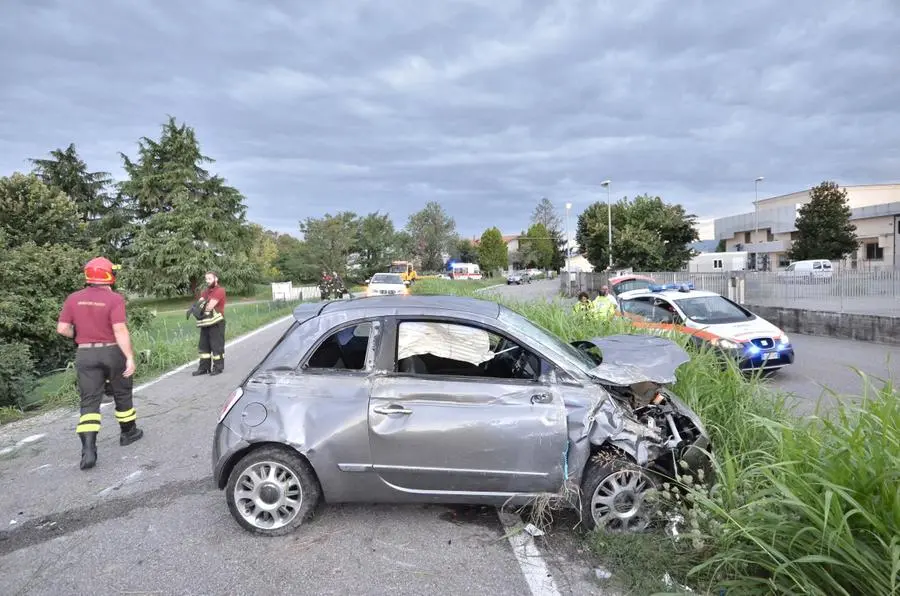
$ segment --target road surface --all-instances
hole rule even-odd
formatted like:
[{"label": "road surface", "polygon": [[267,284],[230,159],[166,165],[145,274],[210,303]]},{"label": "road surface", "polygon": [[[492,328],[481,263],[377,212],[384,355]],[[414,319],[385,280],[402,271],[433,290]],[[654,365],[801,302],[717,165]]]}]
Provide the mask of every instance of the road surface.
[{"label": "road surface", "polygon": [[174,594],[475,594],[520,595],[529,593],[529,583],[552,581],[560,594],[600,594],[582,557],[559,541],[541,552],[513,549],[495,509],[430,506],[324,506],[312,522],[290,536],[272,539],[255,537],[241,530],[229,515],[223,493],[212,486],[210,447],[218,414],[229,393],[288,326],[285,320],[228,349],[228,369],[222,376],[193,378],[188,368],[136,391],[135,405],[145,438],[127,447],[119,447],[111,407],[105,405],[97,468],[79,471],[80,444],[74,432],[76,413],[61,410],[0,427],[0,594],[112,594],[135,593]]},{"label": "road surface", "polygon": [[[795,410],[799,414],[812,414],[820,404],[824,409],[834,405],[837,398],[835,394],[857,399],[865,393],[865,383],[854,367],[871,377],[893,380],[900,384],[900,348],[896,347],[856,341],[791,333],[790,338],[795,347],[796,357],[794,364],[785,368],[765,380],[775,389],[790,394]],[[559,280],[543,280],[520,286],[502,286],[488,291],[516,299],[554,299],[559,293]]]}]

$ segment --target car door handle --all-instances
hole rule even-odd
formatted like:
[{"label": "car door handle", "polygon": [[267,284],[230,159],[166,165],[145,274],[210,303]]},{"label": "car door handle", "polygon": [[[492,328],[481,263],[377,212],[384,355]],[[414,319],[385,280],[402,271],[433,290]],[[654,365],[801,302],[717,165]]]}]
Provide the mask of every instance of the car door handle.
[{"label": "car door handle", "polygon": [[552,396],[548,393],[538,393],[531,396],[531,404],[535,404],[542,403],[540,404],[550,403],[552,400]]},{"label": "car door handle", "polygon": [[373,412],[385,415],[400,414],[407,415],[412,414],[412,410],[404,408],[401,406],[389,406],[385,407],[373,407]]}]

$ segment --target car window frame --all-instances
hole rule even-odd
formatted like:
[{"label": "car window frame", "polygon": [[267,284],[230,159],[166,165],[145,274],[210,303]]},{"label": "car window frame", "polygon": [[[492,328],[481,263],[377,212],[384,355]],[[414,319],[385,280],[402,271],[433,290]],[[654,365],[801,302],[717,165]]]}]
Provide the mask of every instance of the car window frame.
[{"label": "car window frame", "polygon": [[499,383],[529,386],[552,385],[546,372],[539,374],[538,379],[524,379],[486,377],[473,377],[461,375],[428,375],[401,372],[397,370],[398,365],[397,352],[399,345],[399,334],[400,324],[404,322],[427,322],[451,324],[477,328],[498,336],[514,343],[536,356],[552,371],[558,375],[558,365],[527,343],[510,337],[508,333],[494,326],[477,321],[444,315],[393,315],[387,318],[385,329],[391,329],[383,334],[380,350],[384,356],[378,360],[384,369],[383,373],[391,377],[449,382]]},{"label": "car window frame", "polygon": [[[348,321],[343,321],[331,327],[327,332],[321,333],[314,343],[302,358],[299,365],[294,369],[294,373],[319,375],[326,374],[365,376],[370,375],[377,370],[378,343],[384,330],[384,324],[383,317],[372,316]],[[355,327],[366,323],[372,324],[372,331],[368,339],[363,369],[312,368],[308,366],[309,361],[326,340],[338,333],[350,327]],[[372,362],[371,367],[368,362]]]}]

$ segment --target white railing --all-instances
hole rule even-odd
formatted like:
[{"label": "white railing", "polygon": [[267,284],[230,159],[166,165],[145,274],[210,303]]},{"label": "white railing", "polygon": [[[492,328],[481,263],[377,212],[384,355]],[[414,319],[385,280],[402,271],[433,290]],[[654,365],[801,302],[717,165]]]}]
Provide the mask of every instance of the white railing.
[{"label": "white railing", "polygon": [[272,299],[275,301],[284,301],[315,300],[321,297],[319,286],[304,286],[294,287],[292,282],[276,282],[272,284]]},{"label": "white railing", "polygon": [[[794,308],[817,311],[900,316],[900,269],[853,269],[835,268],[829,278],[808,278],[792,276],[784,271],[757,272],[745,271],[713,273],[679,272],[650,272],[638,273],[652,278],[660,284],[692,281],[695,289],[716,292],[744,305]],[[582,291],[595,292],[608,283],[609,275],[601,273],[561,273],[561,288],[564,295],[573,296]]]}]

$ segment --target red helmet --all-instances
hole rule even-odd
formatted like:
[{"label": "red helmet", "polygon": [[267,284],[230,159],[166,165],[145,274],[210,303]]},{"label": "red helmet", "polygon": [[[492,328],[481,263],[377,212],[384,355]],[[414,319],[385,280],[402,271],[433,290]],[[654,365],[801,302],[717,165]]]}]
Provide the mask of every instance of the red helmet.
[{"label": "red helmet", "polygon": [[96,257],[88,262],[84,268],[85,279],[87,284],[101,284],[112,285],[115,281],[114,269],[115,270],[120,268],[104,257]]}]

